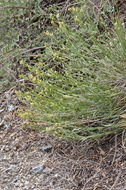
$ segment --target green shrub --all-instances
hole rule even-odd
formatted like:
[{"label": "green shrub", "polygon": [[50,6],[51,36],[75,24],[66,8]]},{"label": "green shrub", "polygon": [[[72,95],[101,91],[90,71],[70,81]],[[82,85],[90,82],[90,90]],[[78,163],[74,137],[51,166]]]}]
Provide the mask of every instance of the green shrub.
[{"label": "green shrub", "polygon": [[125,83],[126,69],[125,71],[126,55],[126,41],[125,30],[119,19],[115,19],[113,29],[109,30],[109,29],[101,18],[102,25],[104,25],[104,31],[101,33],[98,28],[96,14],[94,19],[89,15],[85,5],[81,5],[81,7],[76,7],[69,8],[69,15],[72,21],[69,23],[62,19],[58,13],[56,18],[52,14],[50,15],[52,24],[56,28],[55,32],[51,32],[47,31],[46,34],[49,38],[49,43],[44,44],[46,48],[44,54],[40,55],[39,61],[31,62],[28,66],[23,59],[20,63],[28,67],[28,71],[24,76],[19,76],[29,82],[29,85],[25,86],[25,91],[18,91],[19,98],[28,106],[25,110],[18,110],[19,117],[26,119],[25,126],[36,128],[50,132],[62,138],[72,138],[82,140],[89,138],[96,138],[111,134],[115,134],[121,132],[126,126],[121,124],[119,120],[120,116],[124,114],[126,101],[125,93],[126,93]]}]

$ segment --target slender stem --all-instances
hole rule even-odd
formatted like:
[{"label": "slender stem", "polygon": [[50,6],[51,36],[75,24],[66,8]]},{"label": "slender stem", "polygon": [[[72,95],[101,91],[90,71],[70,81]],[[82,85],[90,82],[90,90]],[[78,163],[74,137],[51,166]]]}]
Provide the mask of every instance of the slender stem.
[{"label": "slender stem", "polygon": [[2,6],[4,7],[0,7],[0,9],[5,9],[9,8],[16,9],[33,9],[31,8],[19,6]]}]

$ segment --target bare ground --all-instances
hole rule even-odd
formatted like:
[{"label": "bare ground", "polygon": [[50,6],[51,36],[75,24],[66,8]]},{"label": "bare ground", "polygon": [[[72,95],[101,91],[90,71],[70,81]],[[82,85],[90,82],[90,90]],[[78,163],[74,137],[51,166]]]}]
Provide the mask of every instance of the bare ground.
[{"label": "bare ground", "polygon": [[[28,129],[23,129],[21,126],[22,121],[15,115],[15,110],[22,105],[14,93],[14,89],[11,89],[0,96],[0,165],[0,190],[48,190],[126,190],[126,142],[124,138],[125,134],[125,131],[121,134],[117,136],[112,136],[99,140],[89,140],[84,142],[72,141],[63,141],[41,131],[35,131]],[[40,151],[46,145],[51,145],[53,148],[47,152]],[[40,173],[34,172],[35,167],[43,167],[43,169]]]}]

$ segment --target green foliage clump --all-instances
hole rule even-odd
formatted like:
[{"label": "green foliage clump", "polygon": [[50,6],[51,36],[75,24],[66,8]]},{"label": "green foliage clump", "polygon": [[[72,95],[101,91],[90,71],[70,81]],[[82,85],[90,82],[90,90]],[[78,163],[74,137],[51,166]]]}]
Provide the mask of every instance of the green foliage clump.
[{"label": "green foliage clump", "polygon": [[[79,7],[73,7],[68,10],[71,21],[69,23],[62,19],[58,13],[57,16],[50,15],[51,22],[56,30],[51,32],[47,30],[46,34],[49,39],[49,43],[45,43],[45,53],[39,56],[39,60],[32,62],[32,60],[28,66],[25,61],[21,60],[20,64],[28,67],[28,72],[20,76],[22,78],[26,81],[28,81],[28,85],[26,86],[24,91],[18,91],[19,98],[27,105],[27,109],[18,111],[20,117],[27,119],[25,125],[29,126],[50,132],[62,138],[71,138],[80,140],[84,140],[88,138],[96,138],[111,134],[115,134],[121,132],[126,126],[119,121],[120,115],[123,115],[125,111],[126,99],[125,93],[126,93],[125,83],[126,69],[125,71],[126,57],[126,41],[125,30],[121,22],[117,18],[113,23],[113,29],[110,31],[105,25],[104,32],[99,31],[97,23],[97,18],[94,12],[94,19],[90,16],[85,4],[83,4]],[[101,24],[104,24],[103,19]]]},{"label": "green foliage clump", "polygon": [[35,54],[36,58],[41,51],[41,48],[47,40],[47,38],[44,34],[44,33],[47,29],[51,28],[50,20],[49,16],[50,12],[54,12],[54,6],[46,6],[45,3],[39,0],[34,1],[34,0],[29,1],[25,0],[0,0],[0,50],[1,48],[0,57],[0,91],[4,91],[7,88],[11,86],[16,85],[20,83],[17,79],[18,79],[18,74],[20,74],[25,71],[23,69],[19,64],[19,61],[22,59],[29,63],[32,58],[33,60],[33,58]]}]

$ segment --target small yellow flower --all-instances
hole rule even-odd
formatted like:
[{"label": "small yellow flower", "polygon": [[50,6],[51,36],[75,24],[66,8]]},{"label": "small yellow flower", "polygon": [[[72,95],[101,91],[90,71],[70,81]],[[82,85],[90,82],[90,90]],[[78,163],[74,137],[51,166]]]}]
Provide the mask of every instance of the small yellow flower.
[{"label": "small yellow flower", "polygon": [[52,37],[53,35],[53,33],[49,33],[49,36]]},{"label": "small yellow flower", "polygon": [[66,47],[64,46],[63,45],[62,50],[66,50]]},{"label": "small yellow flower", "polygon": [[30,92],[28,91],[27,90],[26,95],[30,95]]},{"label": "small yellow flower", "polygon": [[75,12],[76,8],[75,10],[75,7],[72,7],[72,11]]},{"label": "small yellow flower", "polygon": [[28,101],[32,100],[31,99],[31,96],[27,96],[26,99]]},{"label": "small yellow flower", "polygon": [[59,28],[61,29],[63,26],[63,22],[59,22]]},{"label": "small yellow flower", "polygon": [[56,105],[52,102],[51,101],[51,106],[55,106]]},{"label": "small yellow flower", "polygon": [[37,76],[40,76],[40,73],[37,69],[36,72]]},{"label": "small yellow flower", "polygon": [[22,74],[20,74],[19,77],[22,78],[25,76]]},{"label": "small yellow flower", "polygon": [[79,18],[77,16],[74,18],[75,22],[79,21]]},{"label": "small yellow flower", "polygon": [[52,114],[49,115],[50,119],[51,118],[55,116]]},{"label": "small yellow flower", "polygon": [[50,127],[46,127],[46,130],[47,132],[51,130]]},{"label": "small yellow flower", "polygon": [[49,77],[51,77],[51,74],[49,73],[46,75]]},{"label": "small yellow flower", "polygon": [[54,131],[54,134],[58,134],[58,132],[56,131]]},{"label": "small yellow flower", "polygon": [[56,16],[57,19],[60,17],[59,12]]},{"label": "small yellow flower", "polygon": [[20,63],[22,66],[24,64],[23,60],[21,60]]},{"label": "small yellow flower", "polygon": [[77,6],[75,9],[75,12],[79,11],[78,10]]},{"label": "small yellow flower", "polygon": [[55,24],[53,20],[51,20],[51,24],[54,25]]},{"label": "small yellow flower", "polygon": [[19,116],[23,118],[29,115],[27,112],[23,112],[25,113],[19,113]]},{"label": "small yellow flower", "polygon": [[36,77],[33,77],[32,80],[33,83],[37,82],[36,81]]},{"label": "small yellow flower", "polygon": [[31,101],[31,106],[34,106],[36,104],[32,102]]},{"label": "small yellow flower", "polygon": [[39,66],[43,66],[44,64],[42,62],[38,62]]},{"label": "small yellow flower", "polygon": [[59,124],[60,123],[55,123],[55,127],[56,125],[58,128]]},{"label": "small yellow flower", "polygon": [[45,41],[45,45],[47,48],[48,45]]},{"label": "small yellow flower", "polygon": [[40,86],[36,86],[36,89],[40,88],[38,87]]},{"label": "small yellow flower", "polygon": [[73,8],[68,8],[68,11],[71,11],[72,9]]},{"label": "small yellow flower", "polygon": [[52,69],[48,69],[48,72],[51,73],[54,71]]},{"label": "small yellow flower", "polygon": [[53,18],[53,14],[51,12],[50,14],[50,18]]},{"label": "small yellow flower", "polygon": [[82,7],[80,10],[80,13],[83,13],[84,11]]},{"label": "small yellow flower", "polygon": [[48,30],[44,33],[47,35],[49,35],[49,31]]},{"label": "small yellow flower", "polygon": [[21,95],[22,92],[19,90],[20,91],[16,91],[14,92],[18,95]]},{"label": "small yellow flower", "polygon": [[29,77],[31,80],[33,77],[33,76],[30,72]]},{"label": "small yellow flower", "polygon": [[48,36],[52,37],[53,35],[53,33],[51,33],[48,31],[47,30],[45,34]]},{"label": "small yellow flower", "polygon": [[117,22],[116,23],[115,21],[114,26],[117,26]]},{"label": "small yellow flower", "polygon": [[42,80],[38,79],[37,81],[39,85],[42,85]]},{"label": "small yellow flower", "polygon": [[21,128],[25,128],[25,124],[23,122],[21,126],[23,127]]},{"label": "small yellow flower", "polygon": [[48,90],[45,86],[44,91],[46,92]]},{"label": "small yellow flower", "polygon": [[40,91],[39,95],[42,95],[43,93],[43,91]]},{"label": "small yellow flower", "polygon": [[65,72],[66,76],[68,76],[68,72],[66,70]]},{"label": "small yellow flower", "polygon": [[31,106],[37,106],[37,102],[31,102]]},{"label": "small yellow flower", "polygon": [[57,58],[58,58],[58,57],[57,53],[54,53],[53,56]]}]

